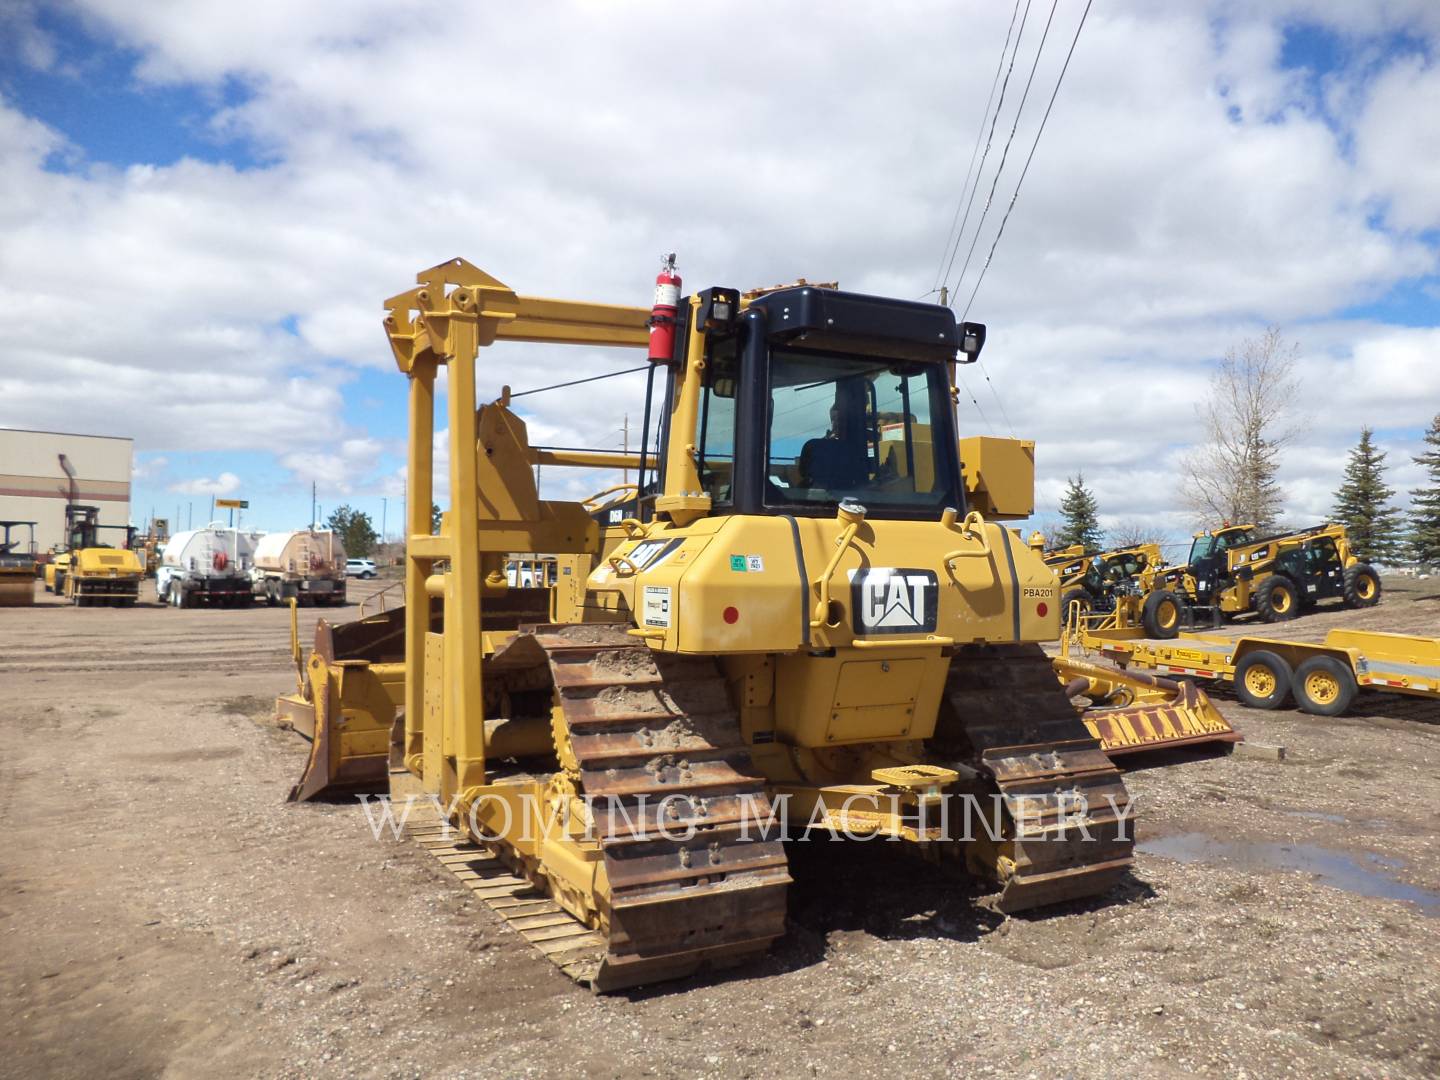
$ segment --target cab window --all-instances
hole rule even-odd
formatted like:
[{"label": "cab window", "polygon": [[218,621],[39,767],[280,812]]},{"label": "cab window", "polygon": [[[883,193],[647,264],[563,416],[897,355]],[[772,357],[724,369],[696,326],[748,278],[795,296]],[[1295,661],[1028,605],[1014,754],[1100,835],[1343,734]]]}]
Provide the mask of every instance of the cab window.
[{"label": "cab window", "polygon": [[732,502],[732,495],[736,418],[736,394],[738,365],[736,344],[733,338],[714,342],[709,353],[702,390],[697,462],[702,488],[711,498],[713,505],[726,505]]},{"label": "cab window", "polygon": [[952,487],[952,470],[935,444],[933,421],[949,403],[944,365],[776,349],[771,352],[765,492],[768,505],[831,506],[850,496],[875,509],[923,510],[959,504]]}]

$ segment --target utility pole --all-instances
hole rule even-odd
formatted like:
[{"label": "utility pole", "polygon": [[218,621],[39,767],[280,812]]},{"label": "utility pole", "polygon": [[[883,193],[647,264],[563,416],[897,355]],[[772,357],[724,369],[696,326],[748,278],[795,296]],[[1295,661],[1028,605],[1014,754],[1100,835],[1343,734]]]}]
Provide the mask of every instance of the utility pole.
[{"label": "utility pole", "polygon": [[948,286],[942,285],[940,289],[940,306],[948,306]]},{"label": "utility pole", "polygon": [[212,492],[210,503],[210,510],[209,517],[207,520],[207,524],[211,521],[215,521],[215,496]]},{"label": "utility pole", "polygon": [[386,527],[388,504],[387,498],[382,496],[382,519],[381,542],[382,544],[386,542]]},{"label": "utility pole", "polygon": [[316,482],[312,481],[312,529],[318,522],[318,517],[319,513],[317,499],[317,491]]},{"label": "utility pole", "polygon": [[[622,430],[622,449],[628,456],[628,412],[624,414]],[[628,484],[628,466],[622,470],[622,483]]]}]

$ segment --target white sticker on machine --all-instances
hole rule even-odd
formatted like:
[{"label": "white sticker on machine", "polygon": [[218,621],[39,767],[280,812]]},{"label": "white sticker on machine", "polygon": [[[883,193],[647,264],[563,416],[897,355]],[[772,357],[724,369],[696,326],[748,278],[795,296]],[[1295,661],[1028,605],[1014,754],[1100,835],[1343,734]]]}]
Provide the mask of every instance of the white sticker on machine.
[{"label": "white sticker on machine", "polygon": [[667,628],[671,626],[671,588],[666,586],[643,586],[642,617],[644,626]]}]

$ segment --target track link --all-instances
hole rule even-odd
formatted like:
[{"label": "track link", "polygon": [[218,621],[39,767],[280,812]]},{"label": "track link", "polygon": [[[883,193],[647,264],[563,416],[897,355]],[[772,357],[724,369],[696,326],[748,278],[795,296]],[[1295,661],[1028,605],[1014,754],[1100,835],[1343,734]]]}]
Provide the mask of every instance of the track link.
[{"label": "track link", "polygon": [[457,828],[445,822],[433,806],[422,803],[413,808],[406,822],[405,833],[522,937],[569,977],[585,985],[593,982],[600,969],[605,953],[604,938],[565,910],[540,887],[514,874],[489,847],[465,840]]},{"label": "track link", "polygon": [[722,674],[713,659],[673,657],[657,653],[615,626],[535,627],[535,639],[548,658],[563,723],[579,771],[580,789],[592,802],[595,833],[602,850],[609,889],[601,901],[609,917],[606,950],[592,985],[603,991],[681,977],[702,968],[731,966],[763,953],[784,930],[788,865],[780,840],[762,835],[769,817],[763,782],[754,772]]},{"label": "track link", "polygon": [[992,871],[1002,887],[992,906],[1006,913],[1104,894],[1126,877],[1133,860],[1133,823],[1129,797],[1120,774],[1070,704],[1054,675],[1051,663],[1037,644],[963,646],[952,659],[934,743],[975,766],[996,788],[1005,809],[1005,836]]}]

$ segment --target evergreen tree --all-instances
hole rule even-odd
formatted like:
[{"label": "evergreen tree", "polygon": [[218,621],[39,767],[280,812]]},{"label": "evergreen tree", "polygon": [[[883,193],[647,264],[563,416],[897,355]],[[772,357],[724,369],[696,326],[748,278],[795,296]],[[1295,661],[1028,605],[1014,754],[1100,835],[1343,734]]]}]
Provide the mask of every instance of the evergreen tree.
[{"label": "evergreen tree", "polygon": [[1395,491],[1384,482],[1384,462],[1387,455],[1374,444],[1372,428],[1362,427],[1359,443],[1352,449],[1344,474],[1344,480],[1337,494],[1333,517],[1345,526],[1350,543],[1361,558],[1393,565],[1400,557],[1401,512],[1388,504]]},{"label": "evergreen tree", "polygon": [[374,549],[378,536],[369,515],[361,511],[352,509],[347,505],[342,505],[334,510],[327,518],[327,526],[338,535],[349,557],[359,558],[369,556]]},{"label": "evergreen tree", "polygon": [[1058,548],[1080,544],[1088,555],[1101,550],[1102,533],[1098,519],[1098,505],[1092,492],[1085,486],[1082,472],[1071,478],[1060,508],[1063,524],[1056,534],[1055,543]]},{"label": "evergreen tree", "polygon": [[432,502],[431,513],[431,526],[432,535],[438,535],[440,531],[442,512],[438,505]]},{"label": "evergreen tree", "polygon": [[1419,564],[1426,567],[1440,567],[1440,414],[1436,414],[1424,438],[1428,448],[1412,460],[1426,468],[1429,474],[1428,484],[1411,490],[1410,529],[1408,540],[1409,554]]}]

